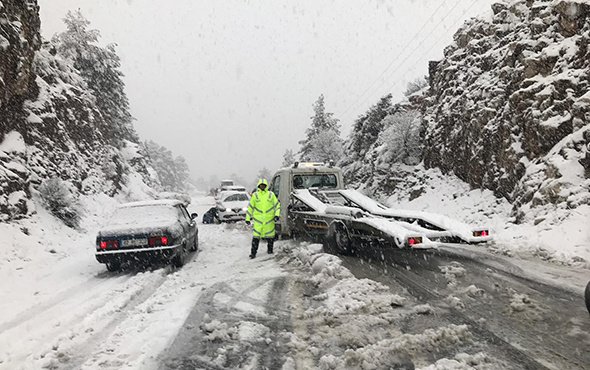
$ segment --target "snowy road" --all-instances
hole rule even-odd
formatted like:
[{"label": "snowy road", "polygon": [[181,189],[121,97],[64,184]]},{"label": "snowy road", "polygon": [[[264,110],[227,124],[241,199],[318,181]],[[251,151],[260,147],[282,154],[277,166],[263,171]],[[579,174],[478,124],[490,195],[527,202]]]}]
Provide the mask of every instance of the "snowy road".
[{"label": "snowy road", "polygon": [[[343,257],[344,264],[357,278],[370,278],[389,286],[392,290],[407,289],[417,300],[433,307],[437,315],[436,327],[445,322],[468,325],[478,342],[486,344],[486,352],[504,359],[513,369],[586,369],[590,367],[590,352],[588,348],[590,333],[590,321],[582,301],[581,290],[544,282],[529,269],[544,269],[557,278],[560,273],[572,274],[576,272],[562,267],[530,264],[517,266],[509,259],[487,253],[480,247],[454,245],[431,251],[401,251],[383,250],[373,253],[361,252],[362,257]],[[588,275],[587,271],[578,271],[579,282],[585,281]]]},{"label": "snowy road", "polygon": [[[384,369],[584,369],[589,362],[590,324],[581,299],[564,281],[583,282],[588,272],[547,264],[533,275],[534,268],[521,261],[517,266],[504,257],[492,255],[478,248],[457,246],[435,251],[404,252],[388,250],[356,257],[338,257],[323,253],[321,245],[293,240],[277,241],[275,255],[260,254],[255,260],[248,259],[251,233],[244,224],[199,225],[200,247],[181,269],[164,266],[110,273],[93,259],[93,232],[78,239],[72,234],[67,247],[51,243],[35,224],[26,224],[28,232],[21,243],[37,241],[49,251],[38,255],[20,248],[0,262],[0,276],[11,284],[2,284],[0,308],[0,370],[27,369]],[[198,198],[189,210],[203,214],[212,203],[212,198]],[[550,276],[558,276],[560,284],[552,284]]]}]

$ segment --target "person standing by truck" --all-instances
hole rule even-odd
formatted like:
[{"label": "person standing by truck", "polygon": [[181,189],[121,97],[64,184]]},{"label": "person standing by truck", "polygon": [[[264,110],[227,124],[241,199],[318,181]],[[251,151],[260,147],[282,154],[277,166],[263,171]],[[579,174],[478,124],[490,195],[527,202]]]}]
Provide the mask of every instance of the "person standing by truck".
[{"label": "person standing by truck", "polygon": [[274,193],[268,190],[268,181],[265,179],[259,179],[256,192],[251,197],[247,212],[245,221],[248,226],[252,220],[253,224],[253,235],[250,258],[255,258],[261,238],[267,240],[267,252],[272,255],[275,235],[275,221],[278,221],[280,213],[280,205]]}]

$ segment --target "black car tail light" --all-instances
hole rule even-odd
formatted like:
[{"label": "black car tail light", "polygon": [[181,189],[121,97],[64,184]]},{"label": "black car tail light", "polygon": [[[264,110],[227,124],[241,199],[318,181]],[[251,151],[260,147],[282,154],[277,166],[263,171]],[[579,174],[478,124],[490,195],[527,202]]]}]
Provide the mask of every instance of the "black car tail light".
[{"label": "black car tail light", "polygon": [[149,246],[156,246],[167,245],[168,243],[168,237],[164,236],[154,236],[149,238]]},{"label": "black car tail light", "polygon": [[102,241],[100,244],[101,249],[111,249],[118,248],[119,246],[119,244],[117,240],[112,240],[114,241]]}]

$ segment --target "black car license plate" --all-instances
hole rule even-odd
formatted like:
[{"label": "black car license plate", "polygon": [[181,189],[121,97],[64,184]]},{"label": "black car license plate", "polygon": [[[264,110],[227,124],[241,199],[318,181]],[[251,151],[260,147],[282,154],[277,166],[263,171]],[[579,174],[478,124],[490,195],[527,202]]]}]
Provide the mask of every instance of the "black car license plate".
[{"label": "black car license plate", "polygon": [[136,239],[129,239],[123,240],[121,241],[121,245],[124,247],[137,246],[146,245],[147,243],[147,238],[140,238]]}]

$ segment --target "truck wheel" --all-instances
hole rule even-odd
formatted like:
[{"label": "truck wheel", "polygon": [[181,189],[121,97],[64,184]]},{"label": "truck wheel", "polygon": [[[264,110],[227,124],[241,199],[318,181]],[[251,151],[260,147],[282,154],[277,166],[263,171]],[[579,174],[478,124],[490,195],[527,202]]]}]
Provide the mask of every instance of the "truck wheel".
[{"label": "truck wheel", "polygon": [[349,232],[347,228],[344,224],[340,223],[336,223],[334,226],[333,235],[332,241],[336,252],[340,254],[347,255],[352,253],[352,241]]},{"label": "truck wheel", "polygon": [[108,271],[119,271],[121,266],[119,262],[109,262],[105,264]]},{"label": "truck wheel", "polygon": [[586,287],[585,292],[585,301],[587,309],[589,312],[590,314],[590,282],[589,282]]}]

